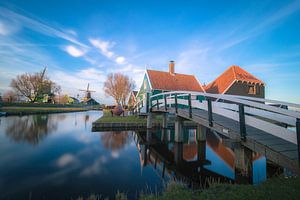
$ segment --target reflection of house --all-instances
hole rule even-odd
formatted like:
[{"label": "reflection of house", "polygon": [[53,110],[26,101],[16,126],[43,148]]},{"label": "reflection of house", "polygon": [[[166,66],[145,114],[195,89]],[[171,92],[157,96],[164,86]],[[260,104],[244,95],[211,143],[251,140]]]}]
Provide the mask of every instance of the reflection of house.
[{"label": "reflection of house", "polygon": [[212,82],[206,86],[205,87],[206,92],[209,93],[223,94],[238,95],[255,97],[264,98],[265,96],[265,84],[260,80],[255,77],[240,67],[238,66],[231,66],[217,78]]},{"label": "reflection of house", "polygon": [[99,105],[99,104],[95,99],[91,98],[83,102],[84,103],[88,105]]},{"label": "reflection of house", "polygon": [[143,81],[142,85],[139,90],[137,95],[137,99],[142,99],[144,98],[146,93],[150,93],[150,95],[154,95],[162,92],[173,91],[181,91],[179,90],[191,91],[204,92],[204,90],[202,86],[195,76],[191,75],[175,73],[175,64],[172,60],[169,64],[169,70],[168,72],[153,70],[146,70]]},{"label": "reflection of house", "polygon": [[128,103],[128,107],[130,107],[130,108],[134,106],[136,101],[136,99],[137,91],[132,91],[130,94],[129,99],[127,105]]}]

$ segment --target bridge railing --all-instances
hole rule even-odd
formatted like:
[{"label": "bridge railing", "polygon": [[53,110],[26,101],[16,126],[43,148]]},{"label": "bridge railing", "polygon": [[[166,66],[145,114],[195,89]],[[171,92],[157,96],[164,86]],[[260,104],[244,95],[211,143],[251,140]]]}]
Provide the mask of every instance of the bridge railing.
[{"label": "bridge railing", "polygon": [[[213,127],[213,113],[235,120],[240,123],[240,133],[242,138],[246,140],[246,124],[295,144],[300,144],[300,112],[289,110],[289,107],[293,107],[300,108],[300,105],[272,100],[261,99],[249,97],[204,93],[198,92],[176,91],[174,92],[169,92],[157,94],[150,97],[151,106],[150,109],[155,108],[158,110],[162,110],[162,106],[165,112],[171,107],[175,108],[175,112],[178,112],[179,107],[183,107],[189,111],[189,118],[193,118],[193,109],[205,110],[208,114],[209,125]],[[276,107],[266,104],[268,102],[283,105],[288,105],[288,107],[282,108],[280,107]]]}]

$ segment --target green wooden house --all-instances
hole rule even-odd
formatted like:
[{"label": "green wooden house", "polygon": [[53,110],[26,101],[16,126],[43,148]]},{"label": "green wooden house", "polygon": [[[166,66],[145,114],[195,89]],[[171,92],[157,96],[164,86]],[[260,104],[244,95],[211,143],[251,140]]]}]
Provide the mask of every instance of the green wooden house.
[{"label": "green wooden house", "polygon": [[177,73],[175,71],[175,63],[174,61],[170,61],[169,66],[169,71],[165,72],[166,71],[160,71],[147,69],[144,74],[143,81],[136,96],[137,101],[141,101],[146,99],[147,92],[150,96],[164,92],[177,91],[186,91],[205,92],[201,84],[194,75],[183,74]]}]

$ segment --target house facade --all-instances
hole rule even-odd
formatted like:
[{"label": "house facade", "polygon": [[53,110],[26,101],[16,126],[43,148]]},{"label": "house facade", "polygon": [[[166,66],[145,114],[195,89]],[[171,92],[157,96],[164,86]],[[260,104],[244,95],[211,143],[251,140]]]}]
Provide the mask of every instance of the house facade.
[{"label": "house facade", "polygon": [[158,94],[163,92],[178,91],[188,91],[205,92],[205,91],[201,84],[194,75],[190,75],[177,73],[175,71],[175,63],[174,61],[170,61],[169,66],[169,71],[167,72],[147,69],[144,75],[143,81],[141,86],[136,96],[137,100],[140,100],[145,99],[147,92],[151,95],[153,95]]},{"label": "house facade", "polygon": [[236,95],[254,97],[261,98],[265,98],[265,83],[260,80],[245,70],[238,66],[231,66],[218,77],[213,81],[204,87],[204,88],[207,93],[222,94]]}]

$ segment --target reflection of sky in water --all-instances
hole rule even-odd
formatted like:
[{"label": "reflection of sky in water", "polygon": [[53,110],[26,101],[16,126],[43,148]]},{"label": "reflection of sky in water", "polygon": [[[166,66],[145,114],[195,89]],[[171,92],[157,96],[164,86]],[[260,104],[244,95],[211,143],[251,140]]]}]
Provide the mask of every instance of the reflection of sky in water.
[{"label": "reflection of sky in water", "polygon": [[[163,184],[161,175],[163,170],[163,162],[157,163],[157,168],[150,164],[142,167],[140,163],[140,156],[131,131],[94,133],[90,132],[92,122],[101,116],[99,112],[87,112],[60,114],[1,118],[0,131],[0,191],[5,191],[0,194],[0,198],[23,199],[31,192],[33,199],[39,199],[42,195],[52,199],[74,198],[92,193],[101,194],[105,197],[112,197],[118,190],[128,193],[130,198],[135,197],[136,193],[147,188],[152,191],[161,190]],[[205,168],[227,178],[234,179],[234,170],[221,157],[220,151],[229,153],[227,148],[218,148],[222,144],[217,137],[212,137],[206,148],[206,159],[211,161],[211,165],[204,165]],[[193,161],[197,160],[198,147],[197,149],[195,130],[188,130],[183,148],[183,154],[187,161]],[[253,181],[256,184],[266,179],[266,161],[264,157],[253,162]],[[176,176],[174,171],[166,169],[164,180],[169,180]],[[174,131],[167,130],[166,141],[174,141]],[[166,147],[171,152],[174,148],[174,142],[167,142]],[[156,134],[161,138],[159,130]]]},{"label": "reflection of sky in water", "polygon": [[207,146],[206,150],[206,154],[207,160],[209,160],[211,161],[211,165],[205,165],[204,167],[209,170],[214,171],[214,172],[229,178],[234,179],[235,175],[234,174],[233,168],[232,170],[229,165],[228,165],[208,146]]},{"label": "reflection of sky in water", "polygon": [[265,157],[261,157],[259,158],[253,162],[253,184],[257,185],[258,184],[266,180],[267,178],[266,165],[267,161],[266,163],[266,159]]},{"label": "reflection of sky in water", "polygon": [[[134,195],[141,190],[146,188],[147,186],[153,188],[162,186],[159,178],[150,168],[145,168],[141,175],[139,156],[131,134],[126,132],[120,134],[115,133],[114,137],[107,140],[102,140],[105,133],[91,133],[91,123],[101,116],[99,112],[83,112],[79,113],[73,113],[41,116],[45,126],[55,124],[56,128],[50,131],[42,138],[40,132],[29,139],[20,140],[16,141],[16,135],[7,132],[7,128],[12,125],[17,126],[13,121],[18,121],[20,117],[13,117],[1,118],[0,133],[0,199],[8,197],[12,199],[23,199],[32,192],[33,199],[38,199],[42,196],[46,196],[50,199],[62,199],[87,195],[90,193],[102,194],[104,196],[111,196],[118,190],[126,192],[130,190],[129,196]],[[34,127],[42,131],[48,127],[39,127]],[[38,141],[38,144],[32,144],[30,140]],[[36,120],[33,116],[29,116],[29,120]],[[113,141],[120,141],[120,144],[113,143]]]}]

